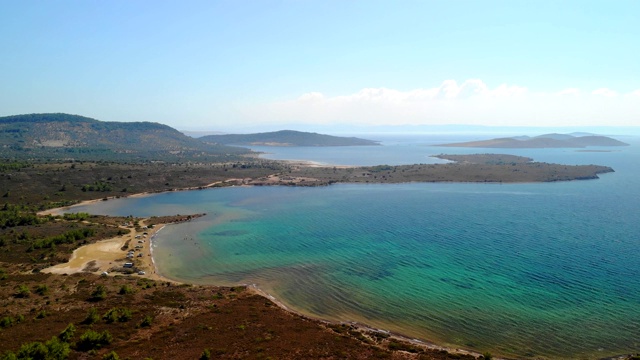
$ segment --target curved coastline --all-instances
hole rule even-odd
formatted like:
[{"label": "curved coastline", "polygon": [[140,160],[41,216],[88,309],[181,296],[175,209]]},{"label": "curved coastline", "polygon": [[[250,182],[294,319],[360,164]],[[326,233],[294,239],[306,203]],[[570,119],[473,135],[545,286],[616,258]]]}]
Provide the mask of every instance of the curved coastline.
[{"label": "curved coastline", "polygon": [[[340,323],[350,324],[371,331],[378,331],[390,333],[394,337],[430,349],[444,350],[452,353],[469,354],[476,356],[480,354],[461,349],[442,346],[429,342],[409,337],[396,332],[391,333],[384,330],[374,328],[361,323],[345,321]],[[246,179],[230,179],[228,180],[215,182],[206,186],[164,190],[162,191],[146,192],[134,194],[125,197],[115,196],[107,199],[143,197],[162,193],[179,191],[198,190],[220,186],[220,184],[225,184],[230,186],[237,185],[246,185]],[[250,285],[242,284],[238,284],[245,286],[260,295],[287,311],[307,319],[324,323],[336,323],[336,322],[314,317],[295,310],[288,307],[281,301],[267,292],[259,288],[254,284]],[[153,234],[148,241],[149,247],[149,259],[153,271],[149,271],[147,275],[141,276],[157,280],[178,283],[185,283],[182,281],[170,278],[160,273],[153,255],[153,240],[159,231],[161,231],[168,224],[162,224]],[[48,210],[37,213],[40,215],[59,214],[62,212],[72,210],[74,207],[88,205],[106,200],[102,197],[101,199],[85,200],[73,205]],[[102,240],[105,242],[112,239]],[[78,272],[83,271],[81,267]],[[317,165],[319,168],[323,165]]]},{"label": "curved coastline", "polygon": [[[391,338],[410,343],[415,346],[430,350],[446,351],[453,354],[470,355],[477,357],[482,354],[461,348],[456,348],[439,345],[427,339],[419,339],[405,335],[399,332],[381,329],[355,321],[334,321],[317,317],[289,307],[285,303],[266,291],[260,288],[255,284],[237,284],[237,286],[244,286],[250,291],[267,299],[285,311],[308,320],[328,324],[348,324],[363,330],[388,334]],[[99,241],[95,243],[82,246],[76,249],[68,262],[56,265],[42,270],[44,272],[59,274],[67,274],[83,272],[91,261],[102,261],[102,266],[106,264],[104,259],[100,259],[100,250],[97,244],[114,243],[119,244],[110,248],[111,256],[115,257],[122,256],[121,246],[126,242],[127,237],[134,238],[135,232],[129,234]],[[149,237],[148,246],[149,256],[144,258],[151,270],[144,275],[132,275],[158,281],[169,282],[177,284],[187,284],[188,282],[166,276],[160,272],[153,254],[154,241],[159,232],[169,224],[157,224],[158,230],[153,229]],[[84,201],[68,206],[46,210],[38,213],[38,215],[58,215],[75,207],[93,204],[105,199],[94,199]],[[168,192],[178,191],[201,190],[203,187],[196,187],[164,191],[139,193],[127,196],[127,198],[143,197]],[[86,257],[99,258],[81,262],[78,266],[79,252],[86,252]],[[213,187],[227,181],[215,182],[208,187]],[[206,284],[210,286],[228,286],[219,284]],[[111,266],[114,259],[106,263]],[[104,271],[102,267],[97,272]],[[74,261],[76,265],[71,265]]]}]

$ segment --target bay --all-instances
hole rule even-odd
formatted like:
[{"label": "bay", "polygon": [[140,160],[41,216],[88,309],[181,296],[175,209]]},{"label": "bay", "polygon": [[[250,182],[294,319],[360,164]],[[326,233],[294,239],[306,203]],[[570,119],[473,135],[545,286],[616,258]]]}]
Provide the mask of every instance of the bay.
[{"label": "bay", "polygon": [[[154,240],[153,254],[160,273],[176,280],[205,284],[254,284],[292,309],[316,317],[338,321],[353,321],[448,346],[517,357],[596,358],[640,351],[640,259],[638,255],[640,199],[638,141],[610,152],[579,152],[572,149],[503,149],[499,152],[530,156],[536,160],[570,164],[597,164],[611,166],[617,171],[592,181],[527,184],[455,184],[339,185],[317,188],[274,187],[238,187],[158,194],[144,197],[113,200],[71,210],[103,214],[147,216],[205,212],[209,215],[186,224],[167,226]],[[461,149],[432,147],[439,139],[415,137],[388,139],[374,151],[359,149],[314,148],[313,157],[293,148],[271,148],[269,157],[316,161],[333,164],[397,164],[429,161],[432,154],[493,152],[497,149]]]}]

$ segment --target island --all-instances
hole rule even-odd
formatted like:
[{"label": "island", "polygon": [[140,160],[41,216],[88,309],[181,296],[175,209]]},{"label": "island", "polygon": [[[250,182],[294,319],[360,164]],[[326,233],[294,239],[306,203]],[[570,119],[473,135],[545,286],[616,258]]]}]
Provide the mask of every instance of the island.
[{"label": "island", "polygon": [[524,136],[500,138],[496,138],[488,140],[454,143],[441,144],[436,146],[449,147],[493,148],[583,148],[593,146],[609,147],[612,146],[628,146],[629,144],[620,141],[606,136],[580,133],[572,134],[546,134],[534,137]]},{"label": "island", "polygon": [[273,146],[308,146],[313,147],[336,146],[376,146],[381,144],[377,141],[363,139],[355,137],[343,137],[314,133],[289,130],[280,130],[282,131],[247,134],[208,135],[199,138],[200,140],[210,143],[226,145]]}]

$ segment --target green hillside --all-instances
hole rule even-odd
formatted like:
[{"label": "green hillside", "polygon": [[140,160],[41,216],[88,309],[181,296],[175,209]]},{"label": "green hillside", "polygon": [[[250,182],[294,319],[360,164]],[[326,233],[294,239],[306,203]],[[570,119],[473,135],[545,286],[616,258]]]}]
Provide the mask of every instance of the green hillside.
[{"label": "green hillside", "polygon": [[175,161],[195,159],[206,160],[223,160],[248,153],[246,149],[206,143],[187,136],[169,126],[150,122],[105,122],[81,116],[59,113],[34,114],[0,117],[0,157],[7,159],[37,159],[42,160],[57,159],[131,161],[135,160],[156,160]]},{"label": "green hillside", "polygon": [[289,130],[280,130],[282,131],[247,134],[210,135],[199,138],[206,142],[221,144],[246,145],[279,146],[312,146],[316,147],[325,146],[356,146],[379,145],[378,141],[374,141],[353,137],[341,137],[314,133]]}]

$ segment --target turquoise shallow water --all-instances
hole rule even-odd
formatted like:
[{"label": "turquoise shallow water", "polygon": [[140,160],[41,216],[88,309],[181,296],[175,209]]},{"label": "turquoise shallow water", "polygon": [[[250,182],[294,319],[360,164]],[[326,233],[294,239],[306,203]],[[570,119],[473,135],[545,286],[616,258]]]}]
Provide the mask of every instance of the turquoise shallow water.
[{"label": "turquoise shallow water", "polygon": [[[337,185],[319,188],[264,187],[244,187],[161,194],[148,197],[101,202],[89,208],[74,208],[95,213],[144,215],[207,212],[208,216],[187,224],[165,227],[154,241],[154,255],[161,274],[189,282],[221,284],[255,284],[296,310],[323,318],[361,322],[417,338],[451,346],[521,357],[594,358],[640,351],[640,226],[637,221],[640,210],[636,146],[613,153],[586,153],[540,150],[528,154],[536,159],[568,163],[594,163],[613,166],[617,173],[603,175],[601,180],[542,184],[447,184]],[[431,151],[417,145],[412,151]]]}]

